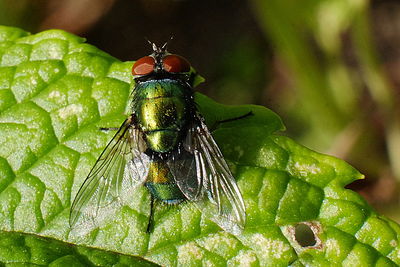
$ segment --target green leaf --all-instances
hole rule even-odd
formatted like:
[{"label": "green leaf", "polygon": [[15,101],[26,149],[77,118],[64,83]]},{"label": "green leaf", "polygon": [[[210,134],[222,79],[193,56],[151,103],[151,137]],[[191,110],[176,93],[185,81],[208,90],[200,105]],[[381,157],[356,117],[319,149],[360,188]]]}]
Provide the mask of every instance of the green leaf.
[{"label": "green leaf", "polygon": [[9,266],[75,266],[126,266],[159,266],[144,260],[138,257],[133,257],[86,247],[73,245],[63,242],[30,234],[26,234],[7,232],[0,232],[0,262]]},{"label": "green leaf", "polygon": [[[143,186],[135,197],[129,196],[129,202],[122,210],[98,229],[79,235],[70,232],[68,221],[71,202],[95,161],[113,134],[99,131],[99,127],[118,127],[129,112],[129,94],[132,89],[131,62],[122,63],[94,47],[84,43],[83,39],[59,30],[52,30],[33,35],[16,28],[0,27],[0,230],[4,231],[0,240],[0,260],[3,264],[16,262],[37,264],[33,255],[37,255],[37,262],[71,261],[77,264],[110,265],[129,265],[137,260],[135,256],[166,266],[182,265],[189,266],[195,265],[296,266],[337,266],[341,264],[349,266],[395,266],[400,264],[399,226],[392,221],[375,213],[359,195],[343,186],[363,177],[359,172],[341,160],[314,152],[275,132],[285,129],[279,117],[268,109],[257,106],[227,106],[221,105],[200,94],[196,94],[196,101],[209,126],[216,129],[213,133],[231,167],[245,200],[247,215],[247,224],[242,234],[236,236],[223,231],[189,203],[184,203],[177,206],[157,206],[155,210],[155,227],[151,234],[146,233],[149,211],[149,194]],[[219,121],[244,115],[251,111],[253,115],[244,119],[218,124]],[[53,243],[60,249],[47,251],[47,245],[31,245]],[[40,247],[38,254],[24,253],[32,247]],[[93,260],[86,253],[100,255]],[[37,236],[55,239],[50,241]],[[76,244],[70,248],[66,243]]]}]

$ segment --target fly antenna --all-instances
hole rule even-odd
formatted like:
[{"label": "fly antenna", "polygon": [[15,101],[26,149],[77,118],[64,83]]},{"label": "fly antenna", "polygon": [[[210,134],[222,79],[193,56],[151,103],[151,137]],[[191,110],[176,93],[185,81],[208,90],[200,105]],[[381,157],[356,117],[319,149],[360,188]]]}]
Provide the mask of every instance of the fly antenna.
[{"label": "fly antenna", "polygon": [[173,36],[171,36],[169,40],[163,44],[163,46],[161,48],[162,51],[165,52],[168,44],[170,42],[173,40]]},{"label": "fly antenna", "polygon": [[153,51],[157,53],[158,52],[159,54],[160,50],[155,43],[152,43],[152,47]]},{"label": "fly antenna", "polygon": [[152,42],[147,38],[145,38],[145,39],[152,47],[154,53],[157,54],[164,54],[166,51],[168,43],[172,40],[173,40],[173,36],[171,36],[170,39],[161,46],[160,47],[158,46],[153,42]]},{"label": "fly antenna", "polygon": [[151,47],[152,45],[153,52],[159,52],[160,50],[157,46],[156,44],[151,41],[146,37],[145,36],[145,40],[150,44]]},{"label": "fly antenna", "polygon": [[143,38],[151,45],[154,43],[152,42],[146,37]]}]

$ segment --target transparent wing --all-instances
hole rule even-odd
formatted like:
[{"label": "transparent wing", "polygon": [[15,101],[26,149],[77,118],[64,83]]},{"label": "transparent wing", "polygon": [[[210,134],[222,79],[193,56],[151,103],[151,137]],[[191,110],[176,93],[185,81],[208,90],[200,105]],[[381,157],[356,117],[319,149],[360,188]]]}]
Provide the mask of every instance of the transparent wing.
[{"label": "transparent wing", "polygon": [[132,123],[132,117],[129,117],[122,125],[100,156],[81,187],[78,192],[71,207],[70,216],[70,225],[74,226],[77,224],[89,225],[90,224],[96,226],[103,215],[110,215],[110,211],[115,209],[120,203],[120,199],[121,193],[133,188],[144,182],[147,176],[149,158],[144,152],[146,147],[142,137],[142,133]]},{"label": "transparent wing", "polygon": [[244,226],[246,218],[244,201],[234,178],[221,152],[200,115],[197,115],[196,121],[193,126],[189,129],[187,138],[184,144],[184,149],[178,153],[170,163],[170,169],[179,188],[189,200],[194,200],[197,206],[224,229],[238,234]]},{"label": "transparent wing", "polygon": [[188,200],[196,201],[201,195],[202,181],[200,175],[197,175],[197,170],[195,158],[193,153],[183,149],[179,149],[176,153],[172,154],[167,162],[167,163],[176,183],[182,192]]}]

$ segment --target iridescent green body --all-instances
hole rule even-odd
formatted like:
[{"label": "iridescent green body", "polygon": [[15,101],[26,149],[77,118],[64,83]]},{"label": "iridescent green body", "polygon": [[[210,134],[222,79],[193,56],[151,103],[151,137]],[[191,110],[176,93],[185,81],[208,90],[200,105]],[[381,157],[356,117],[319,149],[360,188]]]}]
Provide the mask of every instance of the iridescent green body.
[{"label": "iridescent green body", "polygon": [[153,79],[137,83],[134,92],[133,109],[136,115],[138,125],[143,133],[150,154],[156,158],[151,164],[148,176],[146,182],[146,186],[154,197],[161,200],[169,203],[182,201],[185,198],[175,183],[166,163],[162,160],[163,156],[178,149],[186,135],[188,127],[192,121],[194,110],[193,94],[191,86],[177,79],[163,78],[161,79]]},{"label": "iridescent green body", "polygon": [[[138,59],[132,66],[132,73],[135,85],[132,95],[132,111],[116,132],[99,157],[78,192],[71,206],[70,225],[79,227],[78,233],[88,233],[108,223],[108,218],[120,211],[120,207],[124,204],[125,195],[140,196],[134,193],[143,184],[150,192],[150,214],[146,232],[153,233],[155,213],[154,205],[159,201],[169,204],[177,204],[185,200],[196,202],[196,205],[203,214],[212,219],[225,230],[238,235],[245,225],[246,217],[244,201],[234,178],[222,154],[208,128],[203,117],[198,111],[194,102],[193,87],[202,80],[185,58],[168,52],[165,44],[159,48],[152,42],[153,53]],[[214,125],[243,118],[253,113],[249,113],[242,116],[219,121]],[[103,128],[103,130],[111,130],[114,128]]]}]

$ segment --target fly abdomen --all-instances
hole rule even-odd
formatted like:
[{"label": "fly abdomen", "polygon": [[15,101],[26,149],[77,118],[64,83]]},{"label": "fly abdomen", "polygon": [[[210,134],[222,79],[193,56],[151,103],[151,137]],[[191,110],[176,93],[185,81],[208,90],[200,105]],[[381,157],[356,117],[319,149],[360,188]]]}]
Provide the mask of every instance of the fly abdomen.
[{"label": "fly abdomen", "polygon": [[172,204],[176,204],[183,201],[185,198],[184,196],[176,184],[173,182],[174,180],[170,171],[167,165],[164,161],[155,161],[150,164],[149,169],[149,173],[145,185],[156,199]]}]

